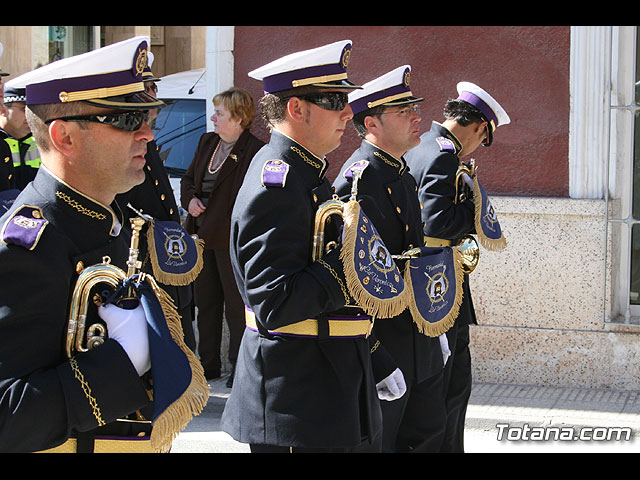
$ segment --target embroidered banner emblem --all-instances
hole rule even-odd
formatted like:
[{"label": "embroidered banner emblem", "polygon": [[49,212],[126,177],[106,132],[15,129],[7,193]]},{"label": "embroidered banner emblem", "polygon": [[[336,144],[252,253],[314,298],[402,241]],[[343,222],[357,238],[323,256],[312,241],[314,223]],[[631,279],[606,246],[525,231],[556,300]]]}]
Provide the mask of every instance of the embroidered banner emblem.
[{"label": "embroidered banner emblem", "polygon": [[422,334],[432,337],[436,337],[444,333],[453,325],[458,314],[462,300],[462,284],[464,275],[459,254],[455,248],[447,247],[422,247],[420,251],[420,256],[408,260],[405,267],[404,279],[407,286],[409,307],[414,321]]},{"label": "embroidered banner emblem", "polygon": [[147,240],[150,258],[154,276],[159,282],[169,285],[186,285],[193,282],[202,269],[203,263],[202,253],[204,246],[203,240],[194,238],[177,222],[169,221],[160,221],[153,219],[148,221]]},{"label": "embroidered banner emblem", "polygon": [[368,314],[378,318],[388,318],[398,315],[406,308],[405,298],[406,290],[403,278],[393,258],[370,220],[361,210],[359,203],[355,200],[351,200],[344,205],[343,210],[344,229],[343,234],[343,245],[340,255],[343,265],[349,291],[356,303],[364,309]]}]

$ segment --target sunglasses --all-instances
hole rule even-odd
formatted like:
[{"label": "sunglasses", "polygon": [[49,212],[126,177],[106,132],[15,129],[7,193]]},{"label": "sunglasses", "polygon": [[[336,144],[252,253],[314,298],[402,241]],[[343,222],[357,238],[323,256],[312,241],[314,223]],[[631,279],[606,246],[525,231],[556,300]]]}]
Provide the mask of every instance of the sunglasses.
[{"label": "sunglasses", "polygon": [[140,129],[143,124],[148,121],[149,113],[148,111],[135,110],[135,111],[97,115],[74,116],[60,117],[47,120],[43,123],[48,124],[56,120],[69,121],[80,121],[100,123],[106,125],[112,126],[125,131],[135,131]]},{"label": "sunglasses", "polygon": [[301,95],[294,95],[296,97],[314,104],[326,110],[341,111],[345,109],[348,103],[348,94],[345,92],[321,92],[321,93]]}]

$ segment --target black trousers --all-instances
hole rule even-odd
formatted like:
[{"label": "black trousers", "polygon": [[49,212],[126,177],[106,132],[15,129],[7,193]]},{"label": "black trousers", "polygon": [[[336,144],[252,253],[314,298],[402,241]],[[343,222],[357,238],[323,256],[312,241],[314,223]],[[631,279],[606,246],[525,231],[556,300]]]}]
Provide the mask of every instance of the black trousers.
[{"label": "black trousers", "polygon": [[340,448],[330,447],[324,448],[302,447],[293,447],[257,444],[249,444],[251,453],[380,453],[380,447],[379,442],[374,442],[374,444],[366,443],[366,442],[356,447],[348,447]]},{"label": "black trousers", "polygon": [[445,394],[445,400],[447,415],[446,433],[440,451],[451,453],[464,453],[464,430],[467,407],[471,392],[472,384],[471,357],[469,345],[469,324],[458,325],[457,323],[446,333],[452,354],[449,358],[444,370]]},{"label": "black trousers", "polygon": [[382,452],[389,453],[393,452],[402,453],[421,453],[438,452],[442,443],[445,433],[446,419],[446,412],[444,398],[444,380],[443,371],[419,383],[405,378],[407,385],[407,392],[401,397],[393,401],[380,400],[383,418],[383,431]]},{"label": "black trousers", "polygon": [[194,284],[195,303],[198,308],[197,325],[199,336],[198,353],[206,375],[219,373],[221,365],[222,320],[225,315],[230,334],[229,354],[228,358],[231,363],[235,364],[241,339],[245,329],[244,303],[241,298],[233,274],[228,250],[209,250],[205,249],[203,253],[203,268]]}]

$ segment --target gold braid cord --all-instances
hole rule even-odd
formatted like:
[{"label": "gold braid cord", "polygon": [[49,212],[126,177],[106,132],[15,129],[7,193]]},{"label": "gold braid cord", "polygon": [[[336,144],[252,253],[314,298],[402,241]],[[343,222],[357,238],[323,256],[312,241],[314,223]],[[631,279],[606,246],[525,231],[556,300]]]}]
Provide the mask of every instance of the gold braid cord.
[{"label": "gold braid cord", "polygon": [[154,236],[154,224],[153,220],[148,220],[147,239],[147,243],[153,271],[153,275],[157,281],[165,285],[184,286],[193,282],[199,274],[203,267],[203,260],[204,240],[198,238],[194,240],[197,250],[197,262],[190,271],[183,274],[168,273],[162,270],[158,263],[158,258]]},{"label": "gold braid cord", "polygon": [[480,188],[478,177],[474,175],[472,188],[475,210],[475,220],[476,233],[482,246],[488,250],[493,251],[500,251],[507,247],[507,242],[503,233],[499,239],[491,239],[487,237],[483,233],[482,225],[481,224],[483,207],[481,203],[483,197]]},{"label": "gold braid cord", "polygon": [[[463,285],[464,275],[461,254],[455,247],[452,250],[454,258],[453,262],[454,264],[456,288],[456,293],[453,306],[444,318],[436,322],[430,322],[425,319],[417,307],[415,295],[410,273],[411,263],[410,259],[406,261],[404,276],[405,283],[409,298],[408,302],[410,311],[414,322],[421,333],[430,337],[437,337],[449,330],[453,325],[458,315],[463,297]],[[426,296],[427,292],[421,292]]]},{"label": "gold braid cord", "polygon": [[186,355],[190,364],[192,373],[191,383],[179,399],[172,403],[154,422],[150,440],[153,448],[158,453],[166,453],[170,450],[172,442],[191,420],[195,416],[201,413],[209,398],[209,387],[205,379],[203,367],[193,353],[186,345],[184,341],[184,335],[181,324],[181,318],[177,311],[172,299],[157,283],[151,276],[145,276],[158,298],[173,340]]},{"label": "gold braid cord", "polygon": [[343,207],[344,237],[343,246],[340,253],[349,292],[357,304],[368,314],[377,318],[391,318],[400,314],[407,307],[406,300],[407,291],[406,284],[404,289],[395,296],[390,298],[378,298],[363,288],[355,267],[356,263],[354,256],[356,252],[357,231],[360,214],[360,204],[355,200],[349,200]]}]

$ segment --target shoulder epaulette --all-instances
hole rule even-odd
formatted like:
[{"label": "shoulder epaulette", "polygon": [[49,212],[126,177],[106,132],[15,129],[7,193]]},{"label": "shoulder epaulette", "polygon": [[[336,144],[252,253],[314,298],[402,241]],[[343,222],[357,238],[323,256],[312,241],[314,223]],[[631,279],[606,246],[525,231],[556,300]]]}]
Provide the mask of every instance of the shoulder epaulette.
[{"label": "shoulder epaulette", "polygon": [[41,208],[28,205],[23,205],[14,212],[7,220],[3,226],[1,235],[2,243],[18,245],[30,250],[35,248],[46,226],[49,222],[44,217]]},{"label": "shoulder epaulette", "polygon": [[456,152],[456,147],[453,141],[445,137],[440,136],[435,139],[439,146],[441,151],[449,152],[455,154]]},{"label": "shoulder epaulette", "polygon": [[262,182],[263,186],[284,188],[290,167],[286,162],[278,159],[265,161],[262,171]]},{"label": "shoulder epaulette", "polygon": [[366,169],[369,164],[369,160],[360,160],[353,163],[346,169],[345,170],[343,174],[344,178],[348,179],[352,179],[353,175],[353,170],[357,168],[363,171]]}]

